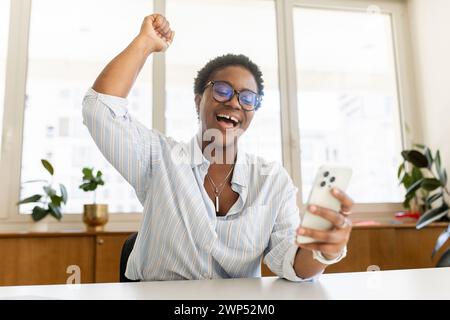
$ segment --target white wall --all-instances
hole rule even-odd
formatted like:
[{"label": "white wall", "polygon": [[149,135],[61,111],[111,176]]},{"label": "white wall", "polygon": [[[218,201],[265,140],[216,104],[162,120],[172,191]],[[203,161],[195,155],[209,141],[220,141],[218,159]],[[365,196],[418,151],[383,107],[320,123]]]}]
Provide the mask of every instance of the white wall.
[{"label": "white wall", "polygon": [[423,136],[423,142],[434,149],[440,149],[443,160],[443,164],[450,174],[450,17],[450,0],[408,0],[408,8],[415,73],[419,114],[417,116],[421,117]]}]

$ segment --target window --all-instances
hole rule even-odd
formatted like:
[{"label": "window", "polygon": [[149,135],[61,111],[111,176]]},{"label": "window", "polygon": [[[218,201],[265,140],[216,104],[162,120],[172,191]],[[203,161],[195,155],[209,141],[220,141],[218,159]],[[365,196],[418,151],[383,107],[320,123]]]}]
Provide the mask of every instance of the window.
[{"label": "window", "polygon": [[391,15],[382,13],[294,7],[294,28],[297,71],[297,93],[301,154],[301,166],[303,190],[303,199],[307,197],[317,168],[324,162],[331,162],[349,165],[353,168],[353,177],[349,192],[357,203],[401,202],[402,192],[396,180],[397,167],[401,161],[400,156],[402,145],[396,68],[394,53]]},{"label": "window", "polygon": [[[7,49],[8,39],[9,23],[10,1],[1,1],[0,4],[0,153],[2,146],[3,118],[4,102],[5,82],[6,76],[6,63]],[[1,153],[0,156],[1,159]]]},{"label": "window", "polygon": [[[81,169],[85,166],[94,167],[103,171],[108,193],[101,189],[97,194],[97,201],[108,203],[110,212],[137,212],[143,209],[128,184],[99,152],[82,122],[81,111],[82,98],[108,61],[124,49],[139,31],[144,12],[152,12],[152,1],[142,0],[121,1],[99,0],[95,1],[81,0],[73,1],[41,0],[32,2],[30,29],[28,71],[24,123],[22,166],[22,182],[45,177],[45,172],[41,166],[39,159],[47,157],[55,167],[55,180],[66,185],[69,195],[69,201],[65,209],[66,213],[82,213],[82,205],[93,201],[93,196],[77,188],[81,183]],[[151,60],[145,66],[134,88],[129,96],[129,110],[146,125],[151,128],[152,103]],[[33,184],[25,184],[21,192],[23,197],[40,191],[40,186]],[[22,206],[21,212],[29,211],[29,207]]]},{"label": "window", "polygon": [[[414,112],[408,32],[407,9],[404,1],[334,0],[155,0],[130,0],[125,3],[119,0],[77,1],[40,0],[36,1],[0,1],[0,119],[5,118],[3,129],[11,139],[10,147],[2,149],[1,186],[0,200],[6,204],[0,216],[12,223],[27,221],[29,217],[18,214],[30,212],[30,206],[22,206],[16,212],[18,196],[24,197],[40,191],[40,185],[22,182],[48,177],[40,163],[41,158],[48,158],[55,167],[55,181],[64,183],[69,190],[69,201],[64,213],[81,213],[83,204],[91,202],[94,196],[78,189],[81,179],[81,169],[87,165],[103,171],[107,185],[97,192],[97,201],[108,203],[111,212],[138,213],[143,210],[132,189],[100,153],[82,122],[81,112],[82,98],[106,63],[123,50],[138,33],[144,16],[156,11],[165,14],[176,33],[176,38],[169,50],[146,63],[129,97],[129,111],[148,127],[153,127],[178,140],[187,141],[198,131],[193,89],[194,79],[199,71],[209,60],[226,53],[245,54],[261,67],[264,77],[265,93],[262,106],[257,112],[250,127],[241,139],[241,147],[270,161],[283,162],[294,183],[301,188],[303,200],[307,198],[317,167],[326,161],[349,165],[355,170],[349,192],[357,204],[357,212],[391,212],[400,208],[404,191],[397,185],[396,172],[403,143],[409,138],[405,123],[420,123]],[[139,221],[139,215],[113,215],[111,223],[134,223]],[[3,104],[5,82],[14,84],[8,87],[8,104]],[[80,223],[79,216],[70,216],[65,222]],[[7,57],[11,72],[5,77]],[[9,27],[9,10],[14,18]],[[422,138],[419,133],[413,137],[418,141]],[[8,40],[8,32],[16,36]]]},{"label": "window", "polygon": [[[241,142],[246,151],[256,154],[273,161],[282,161],[281,144],[280,111],[278,80],[278,68],[275,5],[273,1],[261,0],[242,1],[234,0],[205,1],[197,0],[167,0],[166,5],[166,13],[172,27],[176,32],[176,38],[167,53],[166,66],[167,77],[166,120],[166,134],[180,140],[190,139],[197,132],[198,126],[194,100],[193,85],[197,72],[210,60],[217,56],[229,53],[240,54],[245,54],[260,67],[263,73],[265,92],[261,108],[257,111],[252,123],[242,138]],[[201,17],[201,21],[193,19],[193,17]]]}]

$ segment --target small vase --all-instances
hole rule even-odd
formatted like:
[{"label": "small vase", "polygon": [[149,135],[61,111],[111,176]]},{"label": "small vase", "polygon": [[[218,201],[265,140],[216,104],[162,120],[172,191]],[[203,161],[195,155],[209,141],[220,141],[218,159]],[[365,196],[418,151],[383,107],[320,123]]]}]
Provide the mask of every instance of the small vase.
[{"label": "small vase", "polygon": [[42,219],[38,221],[34,221],[32,218],[32,224],[30,224],[29,231],[30,232],[38,232],[36,233],[43,232],[48,232],[49,230],[49,222],[50,218],[51,217],[47,216]]},{"label": "small vase", "polygon": [[86,225],[88,231],[104,231],[104,226],[108,221],[108,204],[85,204],[84,207],[83,217],[83,221]]}]

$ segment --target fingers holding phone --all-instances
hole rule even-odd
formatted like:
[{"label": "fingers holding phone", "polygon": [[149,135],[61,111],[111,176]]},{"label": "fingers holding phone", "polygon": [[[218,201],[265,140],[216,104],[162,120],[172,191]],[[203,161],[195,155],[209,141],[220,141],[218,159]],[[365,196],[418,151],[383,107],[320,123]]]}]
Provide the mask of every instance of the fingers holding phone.
[{"label": "fingers holding phone", "polygon": [[[310,213],[328,221],[333,225],[332,229],[328,230],[317,230],[312,228],[300,227],[296,230],[299,237],[306,237],[313,240],[311,243],[299,243],[297,240],[297,245],[303,249],[320,251],[327,257],[331,259],[339,255],[347,244],[349,240],[352,228],[351,220],[347,216],[351,214],[352,203],[351,199],[340,191],[341,210],[339,212],[325,208],[313,205],[309,206],[308,210]],[[340,212],[346,212],[344,214]]]}]

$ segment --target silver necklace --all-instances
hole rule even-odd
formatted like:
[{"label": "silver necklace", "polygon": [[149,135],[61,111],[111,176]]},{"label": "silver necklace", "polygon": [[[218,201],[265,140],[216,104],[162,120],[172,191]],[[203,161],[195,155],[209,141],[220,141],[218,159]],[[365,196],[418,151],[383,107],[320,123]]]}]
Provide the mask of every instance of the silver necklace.
[{"label": "silver necklace", "polygon": [[206,175],[207,178],[211,185],[212,186],[215,197],[215,205],[216,213],[220,212],[219,211],[219,197],[223,190],[224,190],[225,184],[227,181],[232,171],[233,171],[234,165],[233,165],[222,183],[218,186],[217,187],[211,177],[207,174]]}]

